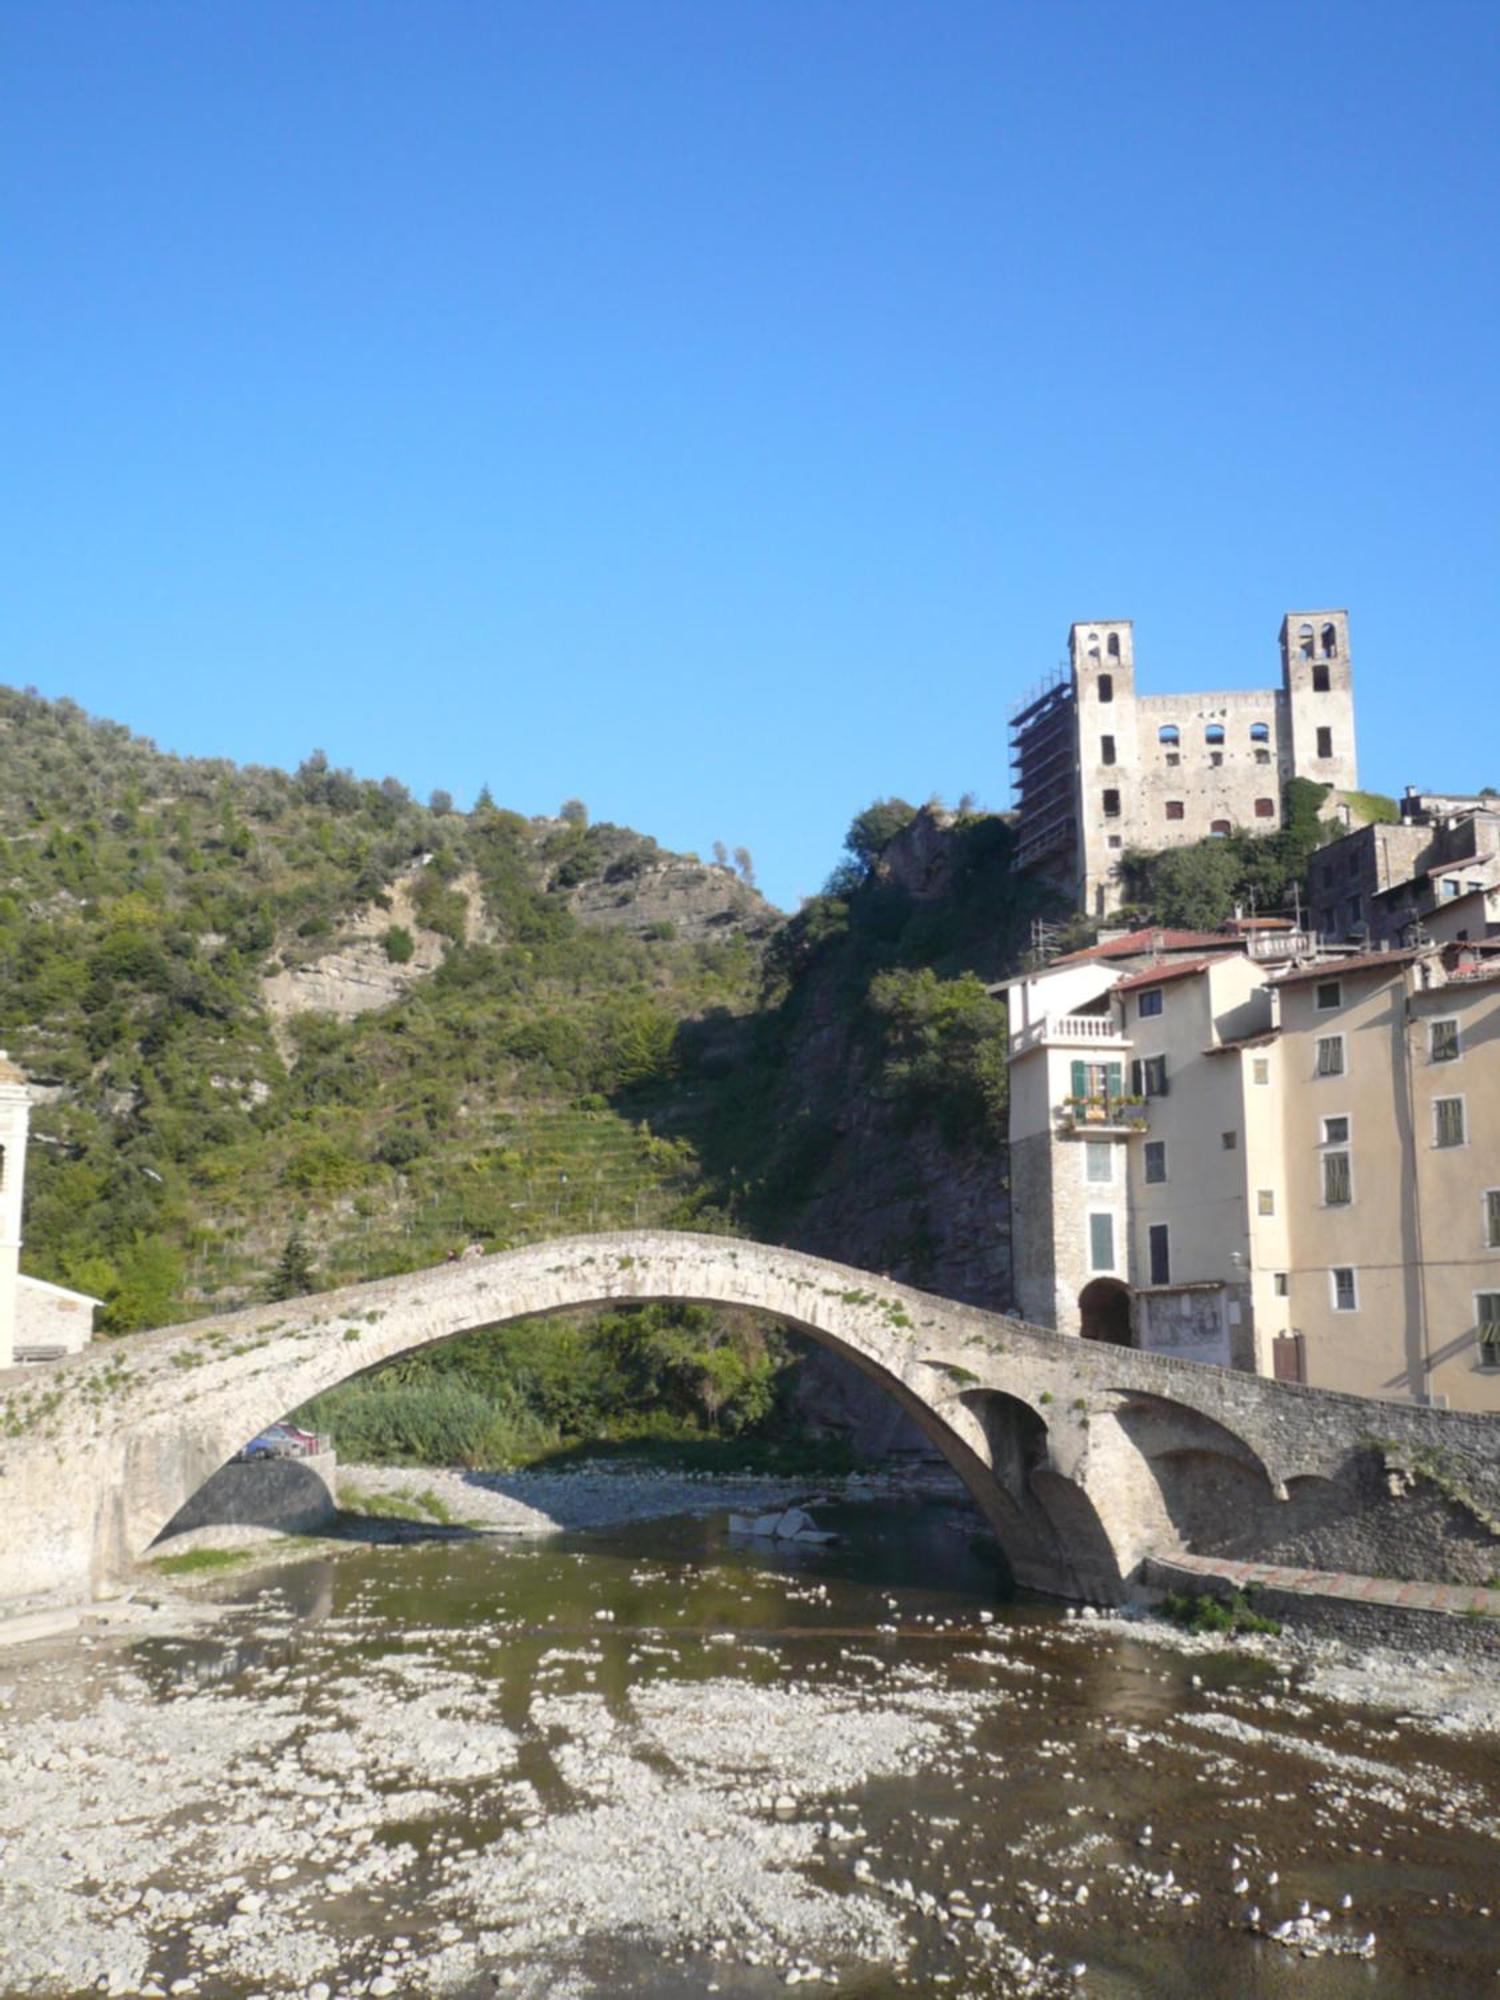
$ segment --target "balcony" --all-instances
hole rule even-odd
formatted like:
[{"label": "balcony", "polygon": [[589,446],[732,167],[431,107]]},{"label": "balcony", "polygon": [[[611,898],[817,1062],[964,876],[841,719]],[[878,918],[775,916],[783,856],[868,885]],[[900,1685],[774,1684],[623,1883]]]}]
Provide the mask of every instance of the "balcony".
[{"label": "balcony", "polygon": [[1127,1137],[1146,1131],[1150,1125],[1146,1099],[1128,1096],[1113,1098],[1101,1097],[1067,1097],[1057,1109],[1060,1136],[1086,1138]]},{"label": "balcony", "polygon": [[1013,1058],[1041,1046],[1062,1046],[1080,1044],[1093,1048],[1104,1045],[1123,1051],[1130,1047],[1113,1014],[1093,1014],[1045,1015],[1010,1038],[1010,1054]]}]

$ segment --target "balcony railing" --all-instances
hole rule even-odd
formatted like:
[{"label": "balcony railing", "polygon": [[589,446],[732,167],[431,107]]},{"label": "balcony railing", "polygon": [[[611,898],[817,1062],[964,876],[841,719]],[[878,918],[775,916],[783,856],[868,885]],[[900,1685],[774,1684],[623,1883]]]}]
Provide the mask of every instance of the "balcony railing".
[{"label": "balcony railing", "polygon": [[1106,1043],[1125,1048],[1128,1043],[1112,1014],[1068,1014],[1043,1016],[1011,1037],[1010,1054],[1016,1056],[1044,1044],[1082,1043],[1091,1046]]},{"label": "balcony railing", "polygon": [[1068,1097],[1058,1108],[1059,1122],[1064,1133],[1111,1134],[1140,1132],[1148,1129],[1149,1117],[1146,1101],[1142,1098],[1097,1096],[1084,1098]]}]

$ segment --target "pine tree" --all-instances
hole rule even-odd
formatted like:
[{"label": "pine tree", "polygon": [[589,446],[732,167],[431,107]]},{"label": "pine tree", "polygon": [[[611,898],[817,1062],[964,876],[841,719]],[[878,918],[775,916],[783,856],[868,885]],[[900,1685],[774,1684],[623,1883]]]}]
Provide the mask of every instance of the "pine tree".
[{"label": "pine tree", "polygon": [[302,1296],[316,1290],[316,1283],[310,1251],[300,1232],[295,1230],[288,1236],[267,1288],[267,1297],[274,1302]]}]

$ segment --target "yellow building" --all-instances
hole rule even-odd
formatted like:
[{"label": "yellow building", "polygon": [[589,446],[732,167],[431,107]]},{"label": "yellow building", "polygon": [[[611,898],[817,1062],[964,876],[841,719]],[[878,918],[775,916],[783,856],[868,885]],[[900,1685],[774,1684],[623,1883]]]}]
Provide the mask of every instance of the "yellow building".
[{"label": "yellow building", "polygon": [[1500,1410],[1500,952],[1427,949],[1315,956],[1303,938],[1140,934],[1080,955],[1010,986],[1013,1263],[1018,1310],[1027,1318],[1068,1331],[1367,1395],[1444,1401],[1455,1409]]}]

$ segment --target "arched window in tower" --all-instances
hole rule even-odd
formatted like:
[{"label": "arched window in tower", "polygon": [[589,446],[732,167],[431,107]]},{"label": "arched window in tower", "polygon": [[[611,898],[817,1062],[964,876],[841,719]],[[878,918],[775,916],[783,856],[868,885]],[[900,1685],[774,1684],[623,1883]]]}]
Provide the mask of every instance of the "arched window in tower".
[{"label": "arched window in tower", "polygon": [[1088,637],[1087,648],[1087,656],[1089,660],[1097,664],[1100,658],[1100,652],[1098,635],[1090,633]]},{"label": "arched window in tower", "polygon": [[1107,638],[1107,654],[1112,659],[1117,661],[1120,657],[1120,642],[1118,633],[1110,633]]},{"label": "arched window in tower", "polygon": [[1311,660],[1315,654],[1315,637],[1313,628],[1310,623],[1303,623],[1299,628],[1298,638],[1300,651],[1303,658]]},{"label": "arched window in tower", "polygon": [[1321,648],[1324,659],[1336,658],[1338,650],[1336,626],[1331,622],[1324,625],[1321,635]]},{"label": "arched window in tower", "polygon": [[1212,821],[1209,830],[1212,837],[1228,837],[1232,831],[1232,827],[1230,821],[1223,819]]},{"label": "arched window in tower", "polygon": [[1159,729],[1158,735],[1160,744],[1176,747],[1179,743],[1180,735],[1178,726],[1174,724],[1163,724]]},{"label": "arched window in tower", "polygon": [[1210,745],[1222,746],[1225,740],[1225,730],[1221,724],[1211,723],[1205,726],[1205,742]]},{"label": "arched window in tower", "polygon": [[1250,727],[1250,741],[1255,744],[1265,744],[1269,742],[1270,736],[1269,726],[1264,722],[1253,722]]}]

